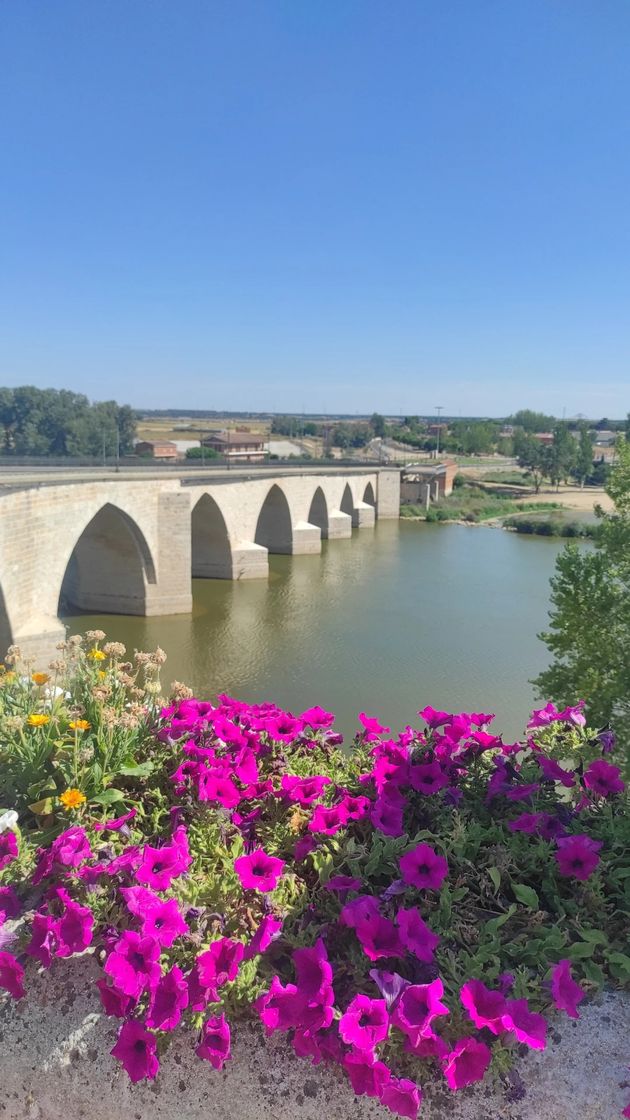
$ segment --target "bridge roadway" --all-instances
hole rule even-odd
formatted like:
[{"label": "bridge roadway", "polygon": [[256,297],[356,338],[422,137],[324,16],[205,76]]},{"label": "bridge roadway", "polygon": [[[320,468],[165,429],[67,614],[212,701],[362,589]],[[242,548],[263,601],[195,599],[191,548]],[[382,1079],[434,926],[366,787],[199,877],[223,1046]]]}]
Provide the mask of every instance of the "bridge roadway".
[{"label": "bridge roadway", "polygon": [[97,613],[156,615],[188,613],[192,607],[191,577],[233,579],[267,578],[269,553],[292,554],[320,552],[322,539],[351,537],[353,528],[373,528],[376,518],[398,518],[400,501],[400,471],[376,466],[263,466],[257,467],[152,468],[3,468],[0,472],[0,657],[11,643],[41,660],[51,657],[65,630],[58,615],[62,605]]}]

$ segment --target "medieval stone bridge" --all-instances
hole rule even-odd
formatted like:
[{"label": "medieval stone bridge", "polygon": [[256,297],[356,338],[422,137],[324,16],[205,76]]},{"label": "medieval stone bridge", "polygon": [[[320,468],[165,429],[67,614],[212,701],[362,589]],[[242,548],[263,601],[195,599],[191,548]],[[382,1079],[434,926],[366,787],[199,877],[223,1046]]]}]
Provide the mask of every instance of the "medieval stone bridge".
[{"label": "medieval stone bridge", "polygon": [[399,516],[400,476],[396,469],[334,469],[275,471],[175,475],[130,473],[96,478],[88,473],[56,476],[51,474],[30,478],[4,475],[0,481],[0,657],[11,642],[41,659],[50,656],[65,633],[59,614],[65,605],[91,612],[142,615],[188,614],[192,607],[191,577],[230,579],[267,578],[269,553],[294,554],[319,553],[322,539],[351,537],[353,528],[373,528],[375,518],[395,518]]}]

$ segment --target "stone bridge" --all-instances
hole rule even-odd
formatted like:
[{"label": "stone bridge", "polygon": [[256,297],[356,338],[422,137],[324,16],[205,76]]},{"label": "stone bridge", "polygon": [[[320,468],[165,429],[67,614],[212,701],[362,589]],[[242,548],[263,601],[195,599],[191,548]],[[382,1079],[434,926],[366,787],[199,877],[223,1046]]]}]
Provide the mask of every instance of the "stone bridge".
[{"label": "stone bridge", "polygon": [[322,539],[351,537],[353,528],[372,528],[376,518],[395,518],[399,515],[400,475],[397,469],[329,470],[226,474],[140,477],[139,473],[99,478],[82,475],[19,481],[3,476],[0,492],[0,658],[10,643],[39,658],[50,657],[65,632],[58,613],[66,607],[97,613],[160,615],[187,613],[192,609],[191,578],[247,579],[268,577],[268,553],[292,554],[319,553]]}]

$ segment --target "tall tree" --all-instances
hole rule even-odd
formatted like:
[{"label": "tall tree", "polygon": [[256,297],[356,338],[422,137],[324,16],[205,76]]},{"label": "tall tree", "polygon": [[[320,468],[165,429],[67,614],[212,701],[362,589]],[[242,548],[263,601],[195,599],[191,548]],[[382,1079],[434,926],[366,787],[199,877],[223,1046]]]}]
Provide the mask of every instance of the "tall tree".
[{"label": "tall tree", "polygon": [[535,491],[537,494],[547,471],[547,462],[546,449],[543,444],[532,435],[519,432],[514,436],[514,449],[519,466],[528,471],[534,484]]},{"label": "tall tree", "polygon": [[553,430],[553,443],[549,445],[546,457],[546,471],[552,484],[558,489],[561,481],[566,481],[573,471],[576,458],[576,443],[570,432],[566,423],[557,423]]},{"label": "tall tree", "polygon": [[593,448],[592,439],[586,424],[582,422],[579,427],[579,437],[574,469],[574,476],[582,488],[586,480],[592,472],[593,466]]}]

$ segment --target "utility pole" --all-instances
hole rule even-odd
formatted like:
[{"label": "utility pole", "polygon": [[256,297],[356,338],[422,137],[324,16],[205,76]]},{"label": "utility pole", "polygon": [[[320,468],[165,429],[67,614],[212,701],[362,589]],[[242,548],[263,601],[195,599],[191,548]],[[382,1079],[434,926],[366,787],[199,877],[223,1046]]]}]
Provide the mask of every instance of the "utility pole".
[{"label": "utility pole", "polygon": [[444,408],[444,406],[434,406],[436,410],[437,416],[437,423],[436,427],[437,431],[436,436],[437,443],[436,444],[436,458],[440,457],[439,456],[440,428],[440,415]]},{"label": "utility pole", "polygon": [[118,424],[116,427],[116,472],[118,473],[120,470],[120,430]]}]

